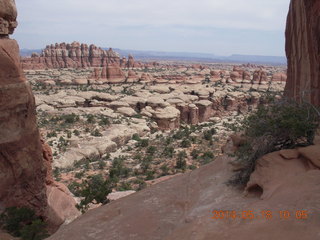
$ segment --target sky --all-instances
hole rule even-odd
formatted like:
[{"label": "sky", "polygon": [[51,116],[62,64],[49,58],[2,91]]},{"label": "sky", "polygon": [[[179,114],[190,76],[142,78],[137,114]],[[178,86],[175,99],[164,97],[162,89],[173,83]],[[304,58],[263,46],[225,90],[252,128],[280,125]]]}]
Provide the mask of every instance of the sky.
[{"label": "sky", "polygon": [[94,44],[101,47],[110,47],[123,49],[177,52],[190,52],[207,53],[225,56],[236,54],[277,56],[284,56],[284,35],[286,18],[290,0],[143,0],[16,0],[18,11],[18,20],[19,24],[13,36],[19,43],[21,48],[40,49],[51,43],[60,42],[70,42],[77,41],[83,43]]}]

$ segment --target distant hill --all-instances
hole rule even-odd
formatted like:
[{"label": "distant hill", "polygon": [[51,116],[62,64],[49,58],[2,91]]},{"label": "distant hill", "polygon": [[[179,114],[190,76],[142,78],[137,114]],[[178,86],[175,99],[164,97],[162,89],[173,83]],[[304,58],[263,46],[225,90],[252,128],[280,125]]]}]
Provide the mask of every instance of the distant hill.
[{"label": "distant hill", "polygon": [[276,56],[269,56],[247,55],[236,55],[236,54],[229,56],[218,56],[214,54],[199,53],[179,52],[171,52],[149,51],[128,50],[118,49],[113,49],[118,53],[123,56],[127,56],[128,54],[132,54],[136,59],[141,60],[175,60],[207,62],[219,62],[246,63],[265,64],[286,65],[287,61],[286,57]]},{"label": "distant hill", "polygon": [[40,54],[42,50],[43,49],[20,49],[20,56],[25,57],[31,56],[33,52],[34,53],[38,53]]},{"label": "distant hill", "polygon": [[[135,59],[140,60],[153,60],[157,61],[162,60],[190,61],[203,62],[214,62],[237,63],[248,63],[263,64],[282,65],[286,65],[287,61],[286,57],[276,56],[270,56],[248,55],[239,55],[235,54],[230,56],[218,56],[213,54],[201,53],[179,52],[150,51],[132,50],[126,50],[124,49],[112,48],[122,56],[128,56],[129,54],[133,55]],[[29,56],[33,53],[41,53],[41,49],[21,49],[20,52],[21,56],[25,57]],[[108,49],[107,47],[102,49]]]}]

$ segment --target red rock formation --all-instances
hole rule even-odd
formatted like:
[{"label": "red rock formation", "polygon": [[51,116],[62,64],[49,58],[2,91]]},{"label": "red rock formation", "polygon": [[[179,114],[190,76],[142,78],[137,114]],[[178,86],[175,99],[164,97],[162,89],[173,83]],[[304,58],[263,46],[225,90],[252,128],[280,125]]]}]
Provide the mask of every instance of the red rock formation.
[{"label": "red rock formation", "polygon": [[272,80],[272,81],[285,82],[286,82],[287,79],[287,75],[284,73],[275,73],[274,75],[273,73]]},{"label": "red rock formation", "polygon": [[107,78],[109,81],[110,82],[123,82],[125,79],[125,75],[122,71],[119,66],[115,65],[109,65],[106,67],[107,73]]},{"label": "red rock formation", "polygon": [[130,68],[134,68],[135,67],[135,63],[134,59],[132,55],[129,55],[128,58],[127,67]]},{"label": "red rock formation", "polygon": [[236,71],[232,71],[230,74],[230,77],[232,81],[235,81],[241,79],[242,81],[242,75],[240,75],[240,73]]},{"label": "red rock formation", "polygon": [[36,122],[35,104],[31,89],[26,80],[19,66],[19,47],[15,40],[2,38],[0,41],[0,87],[1,91],[0,106],[1,115],[0,120],[0,174],[1,178],[0,183],[0,200],[2,206],[26,205],[37,209],[39,213],[43,214],[46,207],[45,183],[46,173],[46,169],[43,163],[42,148]]},{"label": "red rock formation", "polygon": [[0,7],[1,5],[0,12],[0,36],[5,36],[9,34],[12,34],[14,30],[17,26],[17,22],[16,19],[17,15],[17,11],[14,5],[14,1],[0,0]]},{"label": "red rock formation", "polygon": [[109,64],[118,65],[120,66],[120,59],[118,54],[111,49],[106,51],[94,45],[81,44],[77,42],[74,42],[70,44],[62,43],[53,45],[48,45],[42,52],[40,56],[34,54],[29,58],[22,58],[21,61],[23,69],[35,69],[58,68],[75,68],[98,67],[105,67]]},{"label": "red rock formation", "polygon": [[253,83],[257,83],[261,84],[263,82],[267,82],[267,75],[266,71],[265,71],[261,69],[259,70],[255,70],[253,74]]},{"label": "red rock formation", "polygon": [[[67,218],[73,217],[79,213],[74,206],[75,202],[69,195],[62,191],[60,195],[62,202],[71,204],[67,208],[48,203],[47,187],[56,188],[56,183],[52,180],[51,169],[52,154],[49,146],[41,142],[36,120],[35,101],[29,85],[24,76],[20,66],[19,51],[19,47],[16,41],[8,38],[5,30],[0,37],[0,134],[0,203],[1,209],[12,206],[27,206],[33,209],[51,223],[53,228],[58,226],[64,222]],[[4,16],[5,20],[14,22],[16,17],[14,1],[8,1],[0,0],[0,16]],[[7,33],[12,33],[13,29],[9,29]],[[58,216],[53,222],[53,215]],[[51,214],[47,214],[50,210]]]},{"label": "red rock formation", "polygon": [[251,76],[250,72],[246,71],[243,71],[243,80],[247,80],[250,81],[251,80]]},{"label": "red rock formation", "polygon": [[316,0],[292,0],[290,6],[287,22],[286,33],[286,53],[288,60],[288,78],[285,90],[286,96],[306,100],[318,106],[320,105],[320,37],[319,39],[320,31],[319,25],[320,11],[320,2]]},{"label": "red rock formation", "polygon": [[139,81],[139,77],[137,75],[133,70],[129,70],[128,73],[127,81],[125,82],[131,83]]},{"label": "red rock formation", "polygon": [[210,71],[210,74],[213,80],[217,80],[221,79],[221,72],[218,70],[214,70]]},{"label": "red rock formation", "polygon": [[117,82],[124,82],[126,78],[125,75],[118,65],[112,65],[112,64],[105,67],[99,68],[94,68],[91,78],[97,80],[101,80],[104,82],[116,83]]}]

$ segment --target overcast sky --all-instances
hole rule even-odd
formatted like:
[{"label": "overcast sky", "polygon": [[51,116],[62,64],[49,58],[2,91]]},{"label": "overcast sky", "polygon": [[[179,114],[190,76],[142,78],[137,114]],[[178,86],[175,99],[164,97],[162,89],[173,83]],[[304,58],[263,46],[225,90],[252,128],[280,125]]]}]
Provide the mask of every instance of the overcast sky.
[{"label": "overcast sky", "polygon": [[241,54],[264,55],[284,56],[284,34],[286,17],[290,0],[142,0],[16,0],[19,15],[18,17],[19,25],[13,37],[18,40],[21,48],[38,49],[55,42],[69,42],[76,41],[95,44],[102,47],[110,47],[123,49],[211,53],[219,55]]}]

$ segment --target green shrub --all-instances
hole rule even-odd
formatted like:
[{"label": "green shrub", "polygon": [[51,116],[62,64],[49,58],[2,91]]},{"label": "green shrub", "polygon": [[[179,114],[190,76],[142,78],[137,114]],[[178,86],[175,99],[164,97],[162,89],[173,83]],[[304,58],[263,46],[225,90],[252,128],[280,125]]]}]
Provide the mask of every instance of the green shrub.
[{"label": "green shrub", "polygon": [[174,147],[170,146],[166,146],[163,151],[162,155],[164,155],[166,157],[172,158],[174,155],[174,151],[175,153]]},{"label": "green shrub", "polygon": [[200,153],[200,151],[196,149],[193,149],[191,153],[191,155],[194,160],[197,159]]},{"label": "green shrub", "polygon": [[168,175],[169,171],[169,168],[167,164],[163,164],[160,168],[162,172],[162,176],[164,176]]},{"label": "green shrub", "polygon": [[99,166],[98,164],[99,169],[103,170],[106,166],[105,160],[104,162],[101,158],[101,160],[99,160]]},{"label": "green shrub", "polygon": [[79,121],[79,116],[75,115],[77,114],[71,113],[73,114],[63,115],[61,117],[61,121],[62,119],[65,123],[69,124],[76,123],[74,122]]},{"label": "green shrub", "polygon": [[150,170],[146,172],[146,180],[152,180],[156,177],[154,177],[155,172],[151,170]]},{"label": "green shrub", "polygon": [[104,179],[104,178],[101,174],[97,174],[97,175],[90,176],[80,184],[76,184],[76,192],[78,196],[82,198],[80,202],[80,204],[77,204],[77,208],[83,212],[84,212],[88,209],[88,205],[91,203],[100,203],[104,204],[108,203],[107,196],[108,194],[112,192],[112,188],[114,187],[113,183],[108,179]]},{"label": "green shrub", "polygon": [[149,140],[147,139],[141,139],[137,144],[138,147],[147,147],[149,144]]},{"label": "green shrub", "polygon": [[124,162],[125,158],[121,157],[118,157],[114,159],[112,163],[112,166],[109,172],[110,178],[112,178],[127,177],[129,175],[130,171],[130,169],[129,169],[124,166]]},{"label": "green shrub", "polygon": [[80,134],[81,133],[77,130],[74,130],[73,132],[75,136],[79,136]]},{"label": "green shrub", "polygon": [[34,211],[28,208],[24,207],[19,208],[15,207],[10,207],[5,210],[0,216],[0,220],[1,226],[11,234],[16,237],[20,237],[24,240],[40,240],[44,239],[49,236],[46,229],[46,225],[41,218],[37,217]]},{"label": "green shrub", "polygon": [[185,170],[187,165],[185,158],[187,157],[187,155],[185,151],[180,151],[178,154],[176,164],[176,168],[180,169]]},{"label": "green shrub", "polygon": [[120,184],[121,185],[117,187],[117,191],[125,191],[132,190],[131,184],[127,182],[123,182]]},{"label": "green shrub", "polygon": [[84,175],[84,172],[82,171],[75,173],[75,178],[81,179]]},{"label": "green shrub", "polygon": [[21,238],[24,240],[41,240],[47,238],[49,235],[47,231],[46,230],[46,223],[45,223],[40,219],[35,219],[37,220],[33,220],[31,224],[27,225],[21,229]]},{"label": "green shrub", "polygon": [[96,122],[95,119],[94,115],[90,114],[86,116],[87,118],[87,122],[90,123],[95,123]]},{"label": "green shrub", "polygon": [[57,137],[57,135],[56,131],[52,131],[48,133],[47,134],[47,138],[56,137]]},{"label": "green shrub", "polygon": [[132,139],[133,140],[138,141],[138,143],[141,139],[139,135],[137,134],[133,134]]},{"label": "green shrub", "polygon": [[256,161],[265,154],[283,149],[291,149],[300,146],[307,146],[313,144],[314,135],[317,128],[319,126],[320,118],[319,110],[307,103],[299,103],[289,100],[277,100],[265,106],[261,104],[256,111],[252,113],[247,117],[240,121],[238,125],[234,125],[232,128],[239,132],[243,132],[247,142],[238,148],[235,154],[236,160],[241,164],[242,168],[229,182],[230,184],[239,185],[246,184],[248,181],[255,167]]},{"label": "green shrub", "polygon": [[203,136],[205,140],[210,141],[211,141],[214,133],[215,133],[215,129],[213,128],[210,130],[208,130],[204,132]]},{"label": "green shrub", "polygon": [[103,116],[100,118],[99,125],[102,126],[109,126],[111,123],[109,119],[107,117]]},{"label": "green shrub", "polygon": [[67,138],[71,138],[72,137],[72,133],[69,131],[67,131]]},{"label": "green shrub", "polygon": [[213,153],[214,152],[208,151],[204,152],[200,157],[201,161],[202,164],[206,164],[212,161],[215,157]]},{"label": "green shrub", "polygon": [[92,133],[91,131],[91,135],[96,137],[100,137],[103,136],[98,129],[95,129]]},{"label": "green shrub", "polygon": [[182,148],[187,148],[191,147],[191,142],[187,139],[183,139],[183,140],[180,145]]},{"label": "green shrub", "polygon": [[158,149],[154,146],[149,146],[146,151],[148,154],[153,155],[154,155],[154,154],[157,150]]}]

